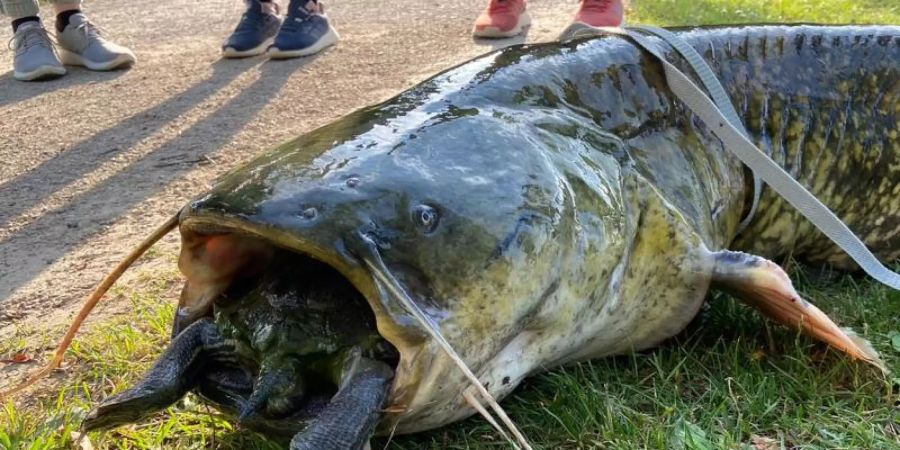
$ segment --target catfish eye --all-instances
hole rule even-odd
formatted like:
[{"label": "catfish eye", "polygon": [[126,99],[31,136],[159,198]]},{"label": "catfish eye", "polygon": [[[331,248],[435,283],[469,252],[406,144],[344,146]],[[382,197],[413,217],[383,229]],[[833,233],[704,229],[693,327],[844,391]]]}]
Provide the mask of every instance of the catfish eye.
[{"label": "catfish eye", "polygon": [[432,207],[427,205],[417,205],[412,210],[412,220],[426,233],[432,233],[438,226],[440,217],[438,211]]}]

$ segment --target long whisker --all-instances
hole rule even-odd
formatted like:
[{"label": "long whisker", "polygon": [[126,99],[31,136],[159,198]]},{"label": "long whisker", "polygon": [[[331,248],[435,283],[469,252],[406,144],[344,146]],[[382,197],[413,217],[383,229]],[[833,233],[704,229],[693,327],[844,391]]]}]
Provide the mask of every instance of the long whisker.
[{"label": "long whisker", "polygon": [[513,446],[515,450],[520,450],[520,447],[509,436],[501,426],[496,421],[493,417],[475,397],[473,393],[467,390],[463,395],[466,401],[491,425]]},{"label": "long whisker", "polygon": [[74,339],[75,335],[84,321],[107,291],[136,260],[158,241],[176,227],[178,222],[178,214],[171,217],[135,248],[130,253],[98,286],[86,301],[69,328],[65,336],[58,346],[51,362],[30,376],[20,384],[0,392],[0,399],[8,396],[32,385],[61,365],[66,351]]},{"label": "long whisker", "polygon": [[[385,288],[422,324],[425,329],[447,354],[469,380],[478,392],[499,417],[524,450],[533,450],[527,440],[512,422],[506,413],[440,332],[437,327],[421,310],[412,300],[387,268],[381,258],[376,245],[367,235],[360,234],[366,254],[362,256],[363,261],[369,266],[377,280]],[[515,442],[509,440],[515,447]],[[508,439],[505,433],[501,433]]]}]

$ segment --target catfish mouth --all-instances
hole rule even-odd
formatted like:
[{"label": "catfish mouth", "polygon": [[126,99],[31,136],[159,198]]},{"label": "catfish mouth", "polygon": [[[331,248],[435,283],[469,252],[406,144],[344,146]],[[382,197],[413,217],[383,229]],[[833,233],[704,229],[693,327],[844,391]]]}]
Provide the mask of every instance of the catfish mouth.
[{"label": "catfish mouth", "polygon": [[392,331],[400,328],[386,310],[378,287],[369,271],[343,248],[323,248],[276,233],[270,229],[258,230],[246,226],[217,217],[191,217],[181,222],[182,246],[179,266],[186,278],[173,328],[174,335],[202,317],[212,317],[221,333],[235,343],[238,367],[219,366],[203,378],[198,390],[202,396],[218,404],[252,428],[282,433],[294,432],[319,414],[346,381],[359,359],[379,361],[397,372],[406,338]]}]

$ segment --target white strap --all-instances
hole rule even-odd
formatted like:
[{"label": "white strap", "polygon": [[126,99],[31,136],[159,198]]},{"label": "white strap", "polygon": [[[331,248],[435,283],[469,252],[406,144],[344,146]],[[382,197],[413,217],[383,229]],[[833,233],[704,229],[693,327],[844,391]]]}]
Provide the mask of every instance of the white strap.
[{"label": "white strap", "polygon": [[[635,26],[629,28],[655,35],[672,46],[686,60],[697,75],[722,115],[727,119],[732,126],[749,139],[749,134],[746,130],[731,101],[725,92],[723,87],[706,62],[698,52],[690,45],[673,33],[662,28],[649,26]],[[746,215],[742,220],[737,229],[738,234],[745,230],[755,216],[757,211],[762,191],[762,181],[759,176],[754,170],[753,175],[753,184],[754,190],[750,208]]]},{"label": "white strap", "polygon": [[[709,97],[686,76],[664,58],[651,40],[635,31],[603,28],[602,31],[628,36],[643,48],[658,59],[663,66],[670,90],[723,142],[725,147],[735,155],[759,177],[794,207],[815,226],[847,253],[866,273],[887,286],[900,290],[900,275],[886,268],[841,220],[805,188],[752,143],[742,131],[743,127],[738,128],[720,111]],[[697,71],[698,75],[708,74],[703,84],[720,84],[708,67]],[[663,30],[669,42],[681,41],[685,46],[689,46],[676,36]],[[700,58],[697,62],[701,67],[707,64]],[[719,86],[709,92],[725,91]],[[640,30],[648,30],[647,26]],[[659,34],[657,28],[654,33]]]}]

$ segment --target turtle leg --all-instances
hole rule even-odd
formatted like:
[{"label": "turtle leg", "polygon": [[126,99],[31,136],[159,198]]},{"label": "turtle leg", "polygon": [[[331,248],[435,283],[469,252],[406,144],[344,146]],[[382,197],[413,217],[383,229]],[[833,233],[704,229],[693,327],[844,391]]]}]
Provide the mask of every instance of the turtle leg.
[{"label": "turtle leg", "polygon": [[212,321],[208,319],[201,319],[188,327],[175,338],[167,349],[137,385],[106,400],[98,407],[91,411],[82,423],[83,429],[87,431],[114,427],[122,424],[134,422],[147,415],[160,410],[174,403],[186,394],[197,382],[197,375],[205,364],[212,359],[225,360],[230,358],[233,350],[220,335]]},{"label": "turtle leg", "polygon": [[713,287],[728,291],[770,318],[786,325],[799,328],[806,333],[857,359],[864,361],[877,367],[882,370],[886,369],[878,354],[867,341],[857,335],[851,330],[839,327],[823,312],[800,296],[794,288],[788,275],[776,264],[764,258],[746,253],[731,251],[714,252],[715,266],[712,279]]},{"label": "turtle leg", "polygon": [[294,436],[290,444],[290,450],[362,450],[367,448],[370,438],[381,415],[381,410],[387,398],[393,372],[385,363],[364,358],[350,374],[346,376],[342,387],[320,414],[312,420],[304,431]]},{"label": "turtle leg", "polygon": [[193,389],[201,398],[215,405],[219,409],[231,414],[236,415],[246,404],[248,399],[253,391],[253,377],[247,372],[242,369],[226,364],[220,364],[215,362],[205,367]]}]

